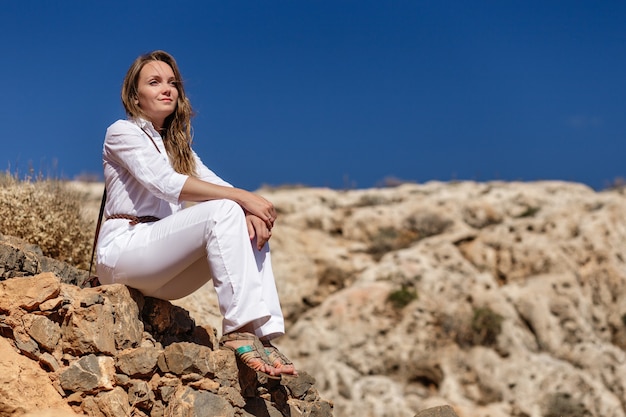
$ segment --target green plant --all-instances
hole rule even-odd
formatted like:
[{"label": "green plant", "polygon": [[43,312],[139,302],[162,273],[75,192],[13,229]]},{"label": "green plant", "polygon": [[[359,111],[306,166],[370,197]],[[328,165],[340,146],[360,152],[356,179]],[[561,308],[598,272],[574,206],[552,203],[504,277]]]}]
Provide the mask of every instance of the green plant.
[{"label": "green plant", "polygon": [[403,285],[401,288],[392,292],[388,294],[387,301],[391,303],[393,307],[399,310],[405,307],[413,301],[417,299],[417,292],[413,289],[411,289]]},{"label": "green plant", "polygon": [[475,309],[474,307],[471,324],[473,345],[477,345],[490,346],[495,344],[497,337],[501,332],[501,328],[503,317],[492,310],[488,307],[480,307]]},{"label": "green plant", "polygon": [[516,217],[520,218],[524,218],[533,217],[540,211],[540,207],[538,207],[528,206],[524,212],[523,212],[518,216]]},{"label": "green plant", "polygon": [[425,212],[425,213],[420,212],[409,216],[403,220],[402,225],[399,229],[389,226],[379,228],[377,234],[372,237],[371,244],[367,252],[374,256],[374,260],[380,260],[384,254],[388,252],[408,247],[421,239],[439,234],[445,231],[452,223],[449,219],[444,218],[434,213]]}]

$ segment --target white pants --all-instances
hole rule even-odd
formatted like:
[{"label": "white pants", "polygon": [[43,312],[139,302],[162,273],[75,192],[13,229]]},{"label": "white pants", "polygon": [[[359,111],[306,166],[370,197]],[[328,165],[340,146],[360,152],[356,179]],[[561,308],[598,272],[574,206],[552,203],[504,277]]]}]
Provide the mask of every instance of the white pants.
[{"label": "white pants", "polygon": [[[245,325],[252,325],[258,337],[274,338],[284,334],[284,321],[275,285],[268,244],[260,251],[256,248],[255,239],[249,239],[244,212],[240,206],[231,200],[214,200],[197,204],[173,214],[155,223],[139,224],[133,227],[128,241],[114,267],[98,264],[98,275],[102,283],[121,283],[137,289],[147,296],[169,300],[183,297],[195,291],[212,278],[223,317],[223,333],[229,333]],[[115,219],[110,221],[128,221]]]}]

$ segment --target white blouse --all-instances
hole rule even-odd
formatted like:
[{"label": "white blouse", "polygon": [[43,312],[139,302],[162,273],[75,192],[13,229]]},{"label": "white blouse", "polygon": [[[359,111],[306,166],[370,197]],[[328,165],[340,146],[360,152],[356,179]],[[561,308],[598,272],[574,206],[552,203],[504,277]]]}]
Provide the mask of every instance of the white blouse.
[{"label": "white blouse", "polygon": [[[182,209],[182,205],[179,199],[182,188],[188,177],[175,171],[167,155],[162,138],[149,121],[140,118],[131,120],[118,120],[107,129],[103,150],[103,164],[107,199],[103,218],[113,214],[126,214],[138,216],[152,216],[163,218]],[[102,224],[98,241],[98,263],[113,265],[117,259],[117,250],[108,250],[124,244],[132,235],[133,228],[126,219],[109,219]],[[232,186],[206,167],[194,151],[198,176],[201,180],[224,186]],[[146,224],[140,224],[133,227],[142,227]],[[148,138],[149,133],[155,143]]]}]

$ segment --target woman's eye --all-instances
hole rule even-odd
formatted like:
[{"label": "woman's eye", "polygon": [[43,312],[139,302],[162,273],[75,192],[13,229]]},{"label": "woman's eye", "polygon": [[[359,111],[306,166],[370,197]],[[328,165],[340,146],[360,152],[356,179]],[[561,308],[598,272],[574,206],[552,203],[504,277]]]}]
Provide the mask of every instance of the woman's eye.
[{"label": "woman's eye", "polygon": [[149,83],[149,85],[156,85],[159,83],[155,80],[151,80]]},{"label": "woman's eye", "polygon": [[169,82],[170,85],[176,87],[178,83],[177,81],[173,80]]}]

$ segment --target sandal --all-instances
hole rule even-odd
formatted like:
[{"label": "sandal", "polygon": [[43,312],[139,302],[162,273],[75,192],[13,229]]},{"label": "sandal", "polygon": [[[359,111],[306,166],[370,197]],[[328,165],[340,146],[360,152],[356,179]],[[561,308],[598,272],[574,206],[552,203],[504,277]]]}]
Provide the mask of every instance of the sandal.
[{"label": "sandal", "polygon": [[[236,357],[240,359],[246,366],[255,371],[263,374],[272,379],[281,379],[280,371],[273,366],[271,361],[268,357],[266,351],[261,344],[256,336],[250,333],[240,333],[235,332],[224,335],[220,340],[220,346],[233,351]],[[235,348],[225,344],[232,341],[249,341],[251,343]]]},{"label": "sandal", "polygon": [[265,349],[265,353],[269,359],[269,363],[281,373],[297,376],[298,374],[292,362],[274,346],[273,346],[269,340],[263,340],[262,343]]}]

